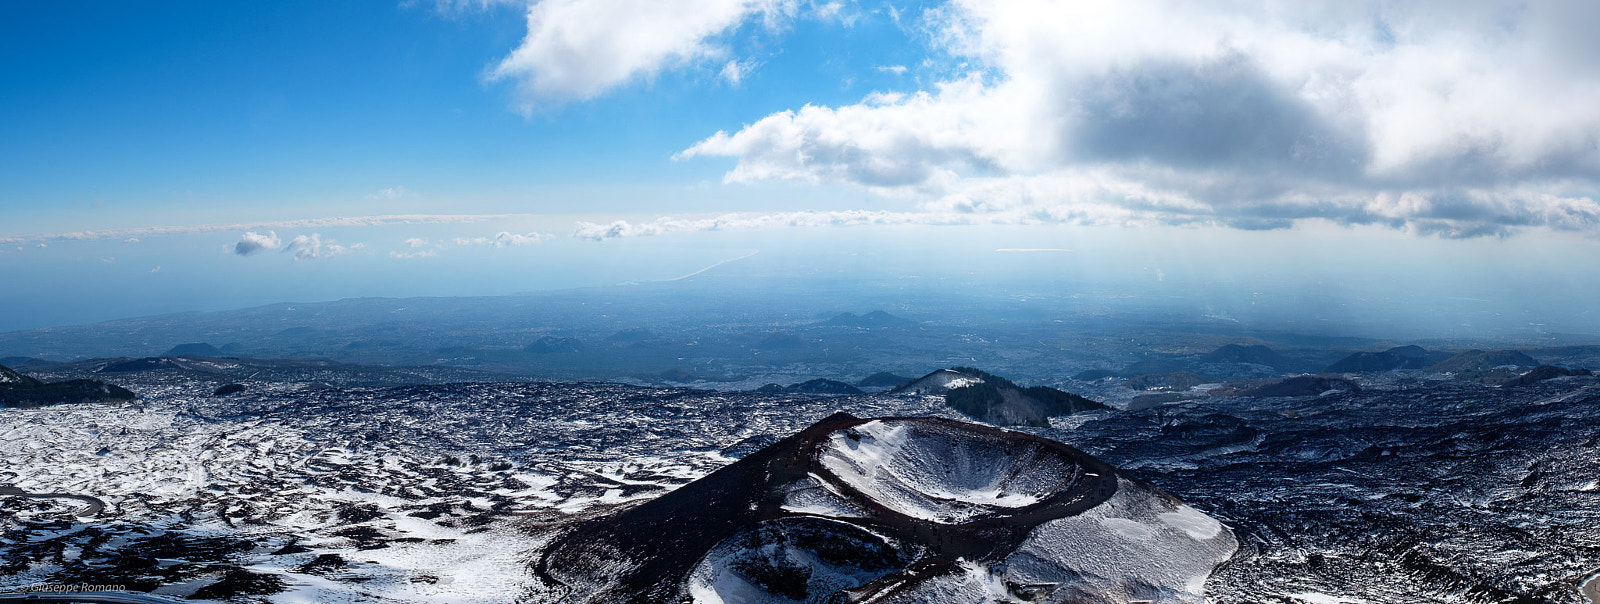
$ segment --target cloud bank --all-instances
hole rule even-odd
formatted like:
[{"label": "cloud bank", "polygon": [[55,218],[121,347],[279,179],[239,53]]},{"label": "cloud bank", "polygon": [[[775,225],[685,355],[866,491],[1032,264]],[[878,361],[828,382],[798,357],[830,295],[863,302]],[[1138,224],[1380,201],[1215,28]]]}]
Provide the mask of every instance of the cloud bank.
[{"label": "cloud bank", "polygon": [[994,223],[1003,222],[991,218],[945,213],[847,210],[843,211],[803,211],[766,214],[736,213],[707,218],[683,218],[663,217],[648,222],[634,223],[622,220],[605,223],[578,222],[572,234],[573,237],[598,241],[621,238],[658,235],[672,233],[743,230],[784,227],[858,226],[865,225],[936,225]]},{"label": "cloud bank", "polygon": [[137,241],[139,237],[148,237],[199,234],[212,232],[269,229],[302,229],[419,224],[468,224],[510,219],[523,219],[536,216],[532,214],[488,214],[466,215],[410,214],[406,215],[388,215],[341,217],[275,221],[186,225],[171,225],[122,229],[92,230],[33,235],[0,237],[0,244],[30,243],[34,242],[118,239]]},{"label": "cloud bank", "polygon": [[[1600,4],[1571,2],[1464,2],[1192,3],[1140,0],[1112,3],[955,0],[923,15],[941,51],[970,66],[971,72],[909,93],[874,93],[853,106],[811,106],[775,113],[733,132],[719,132],[680,152],[679,158],[728,157],[737,161],[724,180],[853,184],[886,195],[915,199],[932,216],[968,215],[975,221],[1206,224],[1252,229],[1281,228],[1309,218],[1351,225],[1373,224],[1450,237],[1503,236],[1529,226],[1600,234],[1600,58],[1600,38],[1587,33],[1600,19]],[[651,225],[580,225],[579,237],[640,234]]]}]

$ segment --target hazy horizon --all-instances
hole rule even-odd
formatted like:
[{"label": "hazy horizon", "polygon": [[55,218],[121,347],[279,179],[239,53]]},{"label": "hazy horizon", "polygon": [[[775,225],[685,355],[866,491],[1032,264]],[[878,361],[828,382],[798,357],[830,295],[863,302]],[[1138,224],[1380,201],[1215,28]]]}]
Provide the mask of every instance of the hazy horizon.
[{"label": "hazy horizon", "polygon": [[1314,325],[1331,332],[1392,328],[1409,336],[1600,334],[1600,319],[1584,303],[1599,296],[1600,113],[1591,109],[1599,48],[1582,30],[1595,10],[1580,4],[1345,3],[1301,6],[934,2],[737,2],[630,10],[608,0],[413,2],[351,6],[100,5],[84,12],[53,5],[9,7],[0,27],[9,93],[0,107],[0,280],[0,332],[163,314],[369,297],[510,295],[734,273],[750,288],[939,278],[975,295],[1123,296],[1203,314]]}]

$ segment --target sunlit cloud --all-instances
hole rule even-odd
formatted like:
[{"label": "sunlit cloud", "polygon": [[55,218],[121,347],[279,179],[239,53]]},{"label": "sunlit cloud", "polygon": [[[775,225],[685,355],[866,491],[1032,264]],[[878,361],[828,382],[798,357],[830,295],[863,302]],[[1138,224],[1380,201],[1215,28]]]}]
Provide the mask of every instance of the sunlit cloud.
[{"label": "sunlit cloud", "polygon": [[281,245],[281,241],[273,231],[268,231],[265,235],[252,232],[245,232],[233,248],[235,254],[246,256],[262,251],[278,249]]},{"label": "sunlit cloud", "polygon": [[1600,16],[1600,6],[1589,3],[1265,3],[1198,4],[1150,0],[1110,3],[957,0],[926,14],[941,50],[972,65],[972,71],[909,93],[872,93],[856,104],[804,107],[772,114],[732,132],[718,132],[680,152],[678,158],[727,157],[737,161],[724,180],[735,183],[779,180],[810,184],[845,183],[891,197],[918,199],[927,213],[997,214],[1004,221],[1206,224],[1245,229],[1285,228],[1306,220],[1387,227],[1451,237],[1504,236],[1533,226],[1600,235],[1600,103],[1600,47],[1586,31]]},{"label": "sunlit cloud", "polygon": [[338,244],[332,240],[324,242],[320,234],[314,233],[310,235],[301,235],[296,237],[283,246],[284,252],[292,254],[296,261],[335,257],[354,251],[364,249],[365,245],[359,243],[347,246]]},{"label": "sunlit cloud", "polygon": [[[544,0],[530,5],[526,16],[527,33],[521,44],[490,71],[492,80],[514,79],[521,89],[524,108],[592,98],[623,84],[652,77],[665,68],[726,58],[728,52],[716,39],[750,18],[779,9],[779,0],[659,0],[641,3],[627,0]],[[736,83],[744,72],[736,66],[729,81]]]}]

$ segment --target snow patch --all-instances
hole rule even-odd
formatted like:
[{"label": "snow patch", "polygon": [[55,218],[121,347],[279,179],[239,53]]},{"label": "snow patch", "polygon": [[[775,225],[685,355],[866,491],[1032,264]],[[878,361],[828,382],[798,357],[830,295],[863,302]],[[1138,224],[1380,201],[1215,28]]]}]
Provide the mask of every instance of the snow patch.
[{"label": "snow patch", "polygon": [[952,525],[999,512],[1036,504],[1075,485],[1083,471],[1074,460],[1039,443],[1017,441],[957,428],[936,428],[929,424],[898,420],[876,420],[835,432],[828,437],[819,456],[822,466],[844,483],[903,515]]}]

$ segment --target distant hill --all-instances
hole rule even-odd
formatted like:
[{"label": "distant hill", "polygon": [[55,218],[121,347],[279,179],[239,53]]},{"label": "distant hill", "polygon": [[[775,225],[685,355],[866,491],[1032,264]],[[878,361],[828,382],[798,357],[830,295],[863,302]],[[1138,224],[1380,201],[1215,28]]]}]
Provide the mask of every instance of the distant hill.
[{"label": "distant hill", "polygon": [[1451,356],[1447,353],[1429,351],[1421,347],[1412,345],[1392,348],[1381,352],[1360,352],[1349,355],[1324,369],[1325,373],[1351,373],[1425,369],[1443,361]]},{"label": "distant hill", "polygon": [[0,407],[35,407],[66,403],[89,402],[122,402],[137,399],[135,394],[123,388],[97,381],[81,379],[45,383],[0,365]]},{"label": "distant hill", "polygon": [[892,392],[899,393],[936,394],[942,390],[946,404],[963,414],[996,425],[1024,425],[1048,427],[1048,418],[1082,411],[1109,408],[1102,404],[1080,396],[1052,388],[1042,386],[1023,388],[1006,379],[977,369],[966,367],[938,370]]},{"label": "distant hill", "polygon": [[952,389],[983,381],[981,377],[961,371],[959,367],[954,369],[940,369],[895,388],[888,394],[943,395]]},{"label": "distant hill", "polygon": [[1538,361],[1520,351],[1512,350],[1485,351],[1481,350],[1470,350],[1451,357],[1429,368],[1432,371],[1454,373],[1483,372],[1499,367],[1513,366],[1518,367],[1534,367],[1539,365]]},{"label": "distant hill", "polygon": [[847,383],[834,380],[819,378],[788,386],[782,386],[778,384],[768,384],[755,391],[762,393],[786,393],[836,395],[846,395],[863,394],[863,391]]},{"label": "distant hill", "polygon": [[552,354],[580,352],[584,348],[582,342],[575,338],[567,338],[548,336],[543,336],[524,347],[524,351],[536,354]]},{"label": "distant hill", "polygon": [[32,387],[42,385],[39,381],[15,371],[0,364],[0,386],[11,387]]},{"label": "distant hill", "polygon": [[213,357],[221,357],[226,356],[224,352],[208,343],[186,343],[175,346],[159,356],[167,357],[188,356]]},{"label": "distant hill", "polygon": [[1517,377],[1502,383],[1501,387],[1517,387],[1529,385],[1543,381],[1560,377],[1577,376],[1588,376],[1593,374],[1589,369],[1570,369],[1557,366],[1541,365]]},{"label": "distant hill", "polygon": [[878,372],[864,378],[855,385],[860,388],[897,388],[903,385],[908,384],[914,379],[887,372]]},{"label": "distant hill", "polygon": [[8,366],[16,370],[34,371],[45,370],[61,365],[61,362],[40,359],[28,357],[11,356],[0,358],[0,365]]},{"label": "distant hill", "polygon": [[860,315],[848,312],[842,313],[833,317],[822,323],[822,325],[864,328],[909,327],[914,327],[918,325],[915,321],[897,317],[886,312],[879,310]]},{"label": "distant hill", "polygon": [[1167,374],[1188,371],[1192,371],[1192,364],[1182,360],[1167,358],[1157,358],[1137,361],[1125,367],[1121,373],[1122,377],[1135,377],[1156,374]]}]

